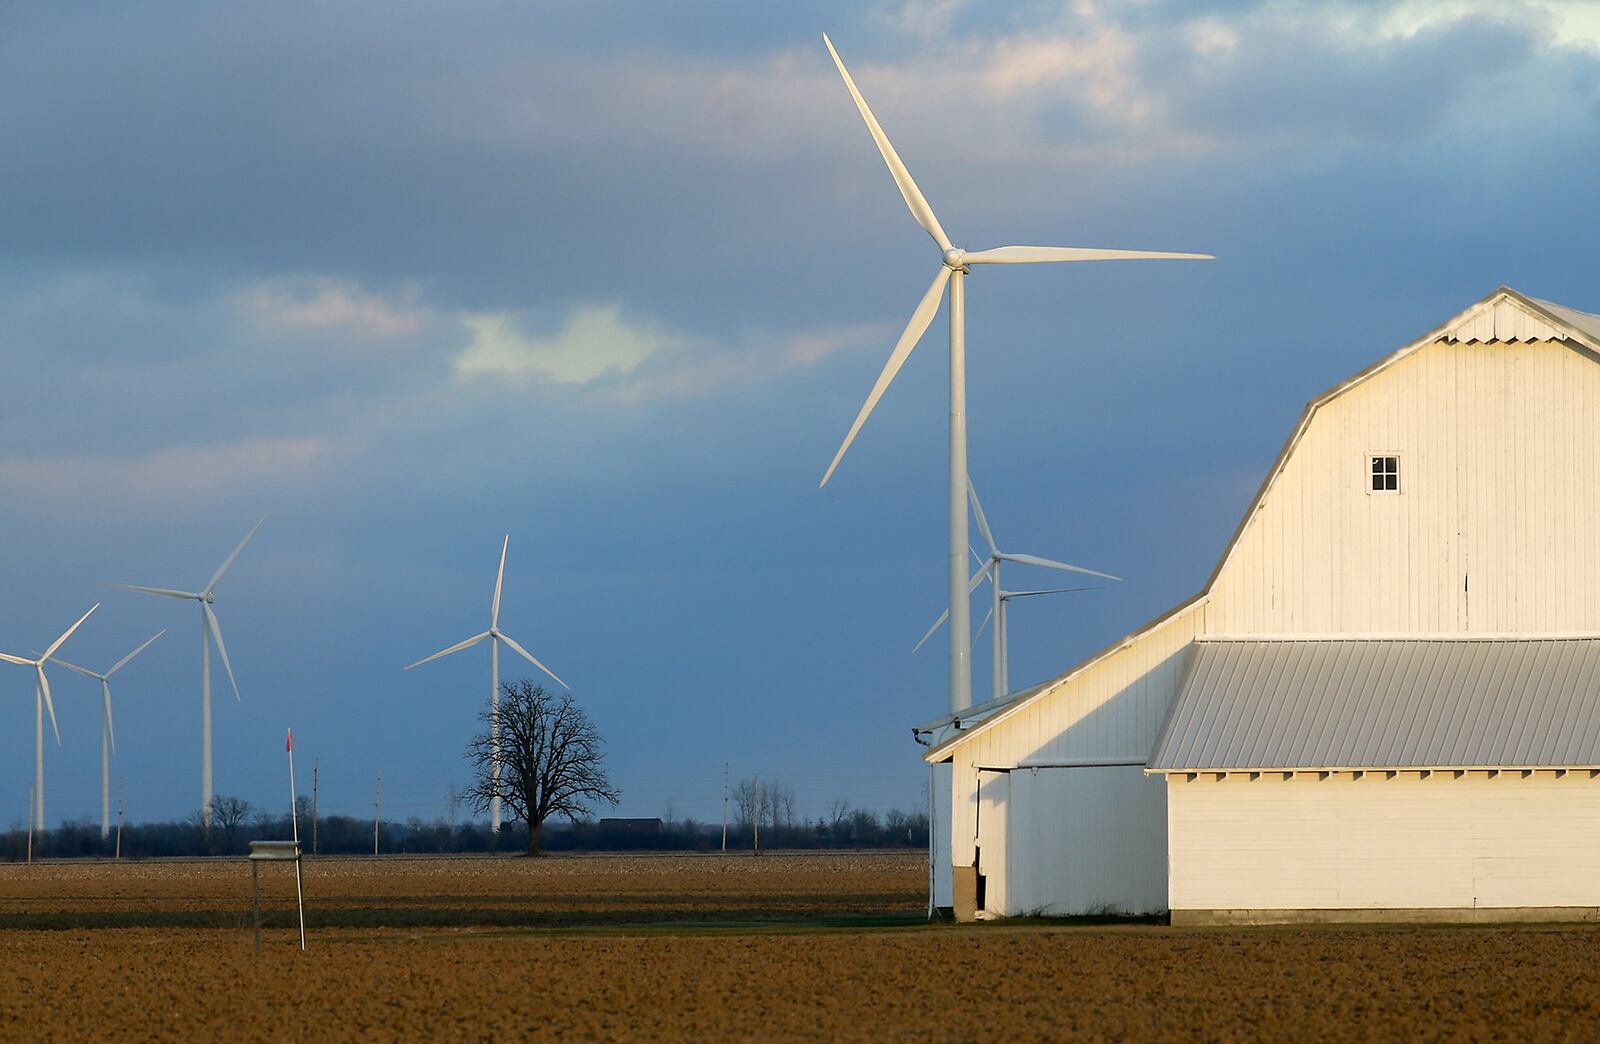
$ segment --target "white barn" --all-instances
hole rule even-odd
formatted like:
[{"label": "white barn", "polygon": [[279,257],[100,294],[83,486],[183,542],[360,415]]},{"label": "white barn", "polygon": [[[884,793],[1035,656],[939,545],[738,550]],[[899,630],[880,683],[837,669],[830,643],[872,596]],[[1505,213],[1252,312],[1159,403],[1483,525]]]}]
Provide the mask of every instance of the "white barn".
[{"label": "white barn", "polygon": [[1365,919],[1591,918],[1600,915],[1600,410],[1600,318],[1502,289],[1309,403],[1201,594],[1047,684],[919,727],[937,783],[936,846],[932,900],[962,917],[1171,912],[1174,923]]}]

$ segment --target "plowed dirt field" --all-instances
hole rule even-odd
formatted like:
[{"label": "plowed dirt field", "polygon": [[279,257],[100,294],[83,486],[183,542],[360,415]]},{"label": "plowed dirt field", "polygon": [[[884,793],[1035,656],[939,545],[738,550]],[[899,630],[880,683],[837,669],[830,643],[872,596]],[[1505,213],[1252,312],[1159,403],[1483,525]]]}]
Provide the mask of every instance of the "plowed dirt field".
[{"label": "plowed dirt field", "polygon": [[268,883],[276,917],[261,954],[253,953],[248,925],[248,869],[237,862],[0,867],[0,1040],[77,1039],[623,1039],[1004,1039],[1181,1040],[1381,1039],[1586,1040],[1600,1033],[1600,932],[1593,928],[1174,929],[1156,925],[993,924],[958,926],[921,924],[924,864],[917,856],[820,856],[386,860],[322,860],[307,866],[312,948],[300,954],[282,916],[293,881],[279,872]]}]

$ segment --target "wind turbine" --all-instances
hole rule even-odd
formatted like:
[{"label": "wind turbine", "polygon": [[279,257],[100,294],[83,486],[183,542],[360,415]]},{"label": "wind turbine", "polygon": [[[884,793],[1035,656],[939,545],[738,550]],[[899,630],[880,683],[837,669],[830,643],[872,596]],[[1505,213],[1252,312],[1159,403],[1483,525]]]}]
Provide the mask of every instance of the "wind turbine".
[{"label": "wind turbine", "polygon": [[30,811],[38,829],[44,829],[44,744],[43,721],[47,709],[58,748],[60,738],[49,685],[43,666],[75,630],[100,606],[96,603],[59,637],[36,660],[0,652],[0,660],[18,665],[34,667],[36,672],[35,784],[33,806]]},{"label": "wind turbine", "polygon": [[1156,259],[1210,260],[1212,255],[1201,254],[1064,247],[1008,246],[970,252],[954,246],[868,106],[826,34],[823,39],[910,212],[941,250],[941,265],[929,289],[921,299],[822,480],[825,485],[866,420],[934,318],[948,283],[950,291],[950,385],[948,594],[950,606],[949,701],[952,712],[971,706],[970,647],[970,613],[966,596],[968,535],[964,488],[967,472],[965,369],[965,278],[973,265]]},{"label": "wind turbine", "polygon": [[176,599],[198,601],[201,611],[202,629],[201,681],[202,727],[202,795],[201,814],[204,828],[209,831],[211,823],[211,807],[213,788],[211,686],[210,648],[214,640],[237,701],[242,702],[213,606],[215,588],[264,521],[264,515],[218,568],[202,591],[198,592],[124,584],[108,584],[112,587]]},{"label": "wind turbine", "polygon": [[103,841],[110,835],[109,765],[110,756],[115,750],[115,740],[109,679],[167,631],[163,629],[129,653],[103,674],[98,673],[60,659],[53,660],[59,665],[78,674],[101,681],[102,694],[102,734],[101,738],[102,798],[102,812],[101,835]]},{"label": "wind turbine", "polygon": [[[534,656],[498,627],[505,565],[510,535],[505,535],[491,608],[491,625],[489,629],[406,666],[405,671],[473,646],[487,638],[491,640],[491,742],[493,765],[493,779],[497,787],[501,774],[499,735],[499,643],[503,642],[567,690],[571,688]],[[491,827],[494,832],[499,833],[501,821],[501,805],[499,796],[491,798]]]},{"label": "wind turbine", "polygon": [[[984,626],[993,618],[992,693],[998,699],[1008,693],[1007,603],[1014,598],[1083,591],[1093,589],[1080,587],[1008,592],[1003,589],[1001,581],[1001,566],[1006,561],[1114,580],[1122,579],[1114,575],[1030,554],[1002,551],[997,544],[970,478],[966,484],[968,498],[980,531],[989,549],[989,555],[968,582],[961,602],[986,579],[991,584],[992,604],[972,639],[974,645]],[[950,616],[947,610],[932,625],[912,651],[919,650]],[[983,559],[974,551],[973,556]]]}]

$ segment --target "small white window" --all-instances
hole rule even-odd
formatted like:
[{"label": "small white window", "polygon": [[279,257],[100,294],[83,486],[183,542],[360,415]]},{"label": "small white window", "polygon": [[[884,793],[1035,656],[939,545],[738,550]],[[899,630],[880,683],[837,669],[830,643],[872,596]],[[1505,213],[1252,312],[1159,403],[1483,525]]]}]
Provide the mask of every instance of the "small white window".
[{"label": "small white window", "polygon": [[1371,455],[1370,460],[1370,491],[1374,493],[1396,493],[1400,492],[1399,459],[1398,455]]}]

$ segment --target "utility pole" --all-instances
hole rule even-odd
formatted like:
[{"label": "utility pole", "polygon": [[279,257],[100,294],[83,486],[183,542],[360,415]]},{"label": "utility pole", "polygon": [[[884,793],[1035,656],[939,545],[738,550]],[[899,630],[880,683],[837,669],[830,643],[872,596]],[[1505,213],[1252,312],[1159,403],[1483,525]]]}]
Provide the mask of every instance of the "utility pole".
[{"label": "utility pole", "polygon": [[119,778],[118,792],[117,826],[114,858],[120,862],[120,847],[125,808],[125,797],[123,780]]},{"label": "utility pole", "polygon": [[312,847],[314,856],[319,855],[318,844],[317,811],[319,759],[314,758],[313,781],[313,801],[311,813],[312,823]]},{"label": "utility pole", "polygon": [[379,771],[376,778],[375,799],[374,842],[373,852],[376,857],[379,853],[379,830],[381,811],[381,771]]},{"label": "utility pole", "polygon": [[724,794],[722,822],[722,852],[726,854],[727,848],[727,824],[729,789],[729,782],[728,765],[725,761],[724,788]]},{"label": "utility pole", "polygon": [[759,835],[761,815],[761,807],[759,778],[758,776],[754,778],[754,805],[753,828],[753,850],[755,855],[759,857]]}]

